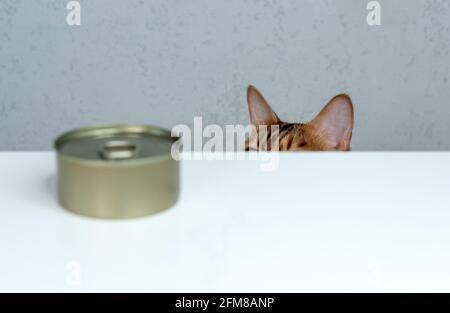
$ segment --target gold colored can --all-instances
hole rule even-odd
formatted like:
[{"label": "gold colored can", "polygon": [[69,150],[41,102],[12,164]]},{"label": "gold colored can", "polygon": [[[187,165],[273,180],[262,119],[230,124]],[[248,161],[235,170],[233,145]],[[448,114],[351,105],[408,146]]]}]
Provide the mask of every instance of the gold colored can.
[{"label": "gold colored can", "polygon": [[141,125],[112,125],[108,126],[78,129],[62,135],[55,141],[55,148],[57,152],[58,188],[59,203],[65,208],[71,211],[82,215],[100,218],[116,219],[141,217],[162,211],[171,207],[176,203],[179,193],[179,162],[174,159],[171,154],[172,145],[177,143],[178,138],[172,137],[170,132],[159,128]]}]

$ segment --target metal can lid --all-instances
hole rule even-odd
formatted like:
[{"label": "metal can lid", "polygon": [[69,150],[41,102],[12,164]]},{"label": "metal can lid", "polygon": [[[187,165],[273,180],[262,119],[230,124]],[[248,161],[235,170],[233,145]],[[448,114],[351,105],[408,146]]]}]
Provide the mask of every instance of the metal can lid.
[{"label": "metal can lid", "polygon": [[77,129],[64,134],[57,139],[55,143],[55,149],[61,154],[72,157],[89,160],[110,161],[120,161],[140,159],[158,157],[164,155],[170,155],[172,144],[179,139],[176,137],[172,137],[170,131],[155,127],[143,125],[110,125],[103,126]]}]

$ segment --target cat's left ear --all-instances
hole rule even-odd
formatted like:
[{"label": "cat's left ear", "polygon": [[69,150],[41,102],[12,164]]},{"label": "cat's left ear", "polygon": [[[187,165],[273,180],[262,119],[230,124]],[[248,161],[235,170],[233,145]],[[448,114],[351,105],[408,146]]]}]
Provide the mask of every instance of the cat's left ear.
[{"label": "cat's left ear", "polygon": [[250,117],[251,123],[256,126],[263,125],[268,126],[279,123],[280,121],[277,115],[272,109],[261,93],[253,86],[249,86],[247,90],[247,99]]},{"label": "cat's left ear", "polygon": [[345,151],[350,150],[350,145],[354,123],[354,114],[352,102],[349,96],[344,94],[342,94],[333,98],[311,122],[309,123],[326,142],[329,147],[335,150],[340,150]]}]

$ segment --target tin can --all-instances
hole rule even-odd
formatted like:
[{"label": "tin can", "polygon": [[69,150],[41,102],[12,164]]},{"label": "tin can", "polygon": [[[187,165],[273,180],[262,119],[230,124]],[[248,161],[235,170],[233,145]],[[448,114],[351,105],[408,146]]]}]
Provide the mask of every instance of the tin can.
[{"label": "tin can", "polygon": [[75,213],[91,217],[115,219],[140,217],[160,212],[171,207],[176,203],[179,193],[179,162],[172,157],[171,150],[173,144],[177,144],[178,138],[172,137],[170,132],[162,129],[143,125],[112,125],[106,126],[79,129],[71,131],[59,137],[54,144],[57,152],[58,196],[61,206]]}]

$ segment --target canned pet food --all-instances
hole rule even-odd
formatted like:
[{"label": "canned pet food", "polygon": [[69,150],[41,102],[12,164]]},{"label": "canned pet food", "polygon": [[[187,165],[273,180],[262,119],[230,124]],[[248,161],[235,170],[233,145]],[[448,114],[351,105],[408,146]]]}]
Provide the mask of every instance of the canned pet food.
[{"label": "canned pet food", "polygon": [[162,211],[174,205],[178,199],[179,189],[179,163],[171,157],[171,146],[179,139],[171,137],[170,131],[143,125],[112,125],[100,127],[78,129],[64,134],[56,140],[55,147],[57,154],[58,180],[58,195],[60,204],[65,208],[73,212],[92,217],[116,219],[140,217]]}]

